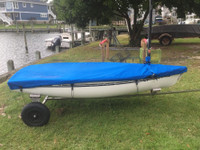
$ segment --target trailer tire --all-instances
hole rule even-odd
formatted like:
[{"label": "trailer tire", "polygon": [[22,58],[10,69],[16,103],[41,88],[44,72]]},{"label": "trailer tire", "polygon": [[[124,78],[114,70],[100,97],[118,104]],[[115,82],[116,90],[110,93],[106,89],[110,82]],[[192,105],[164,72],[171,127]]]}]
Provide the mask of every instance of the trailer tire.
[{"label": "trailer tire", "polygon": [[23,109],[21,115],[21,117],[24,123],[29,126],[33,127],[42,126],[48,123],[50,116],[50,112],[48,108],[43,104],[39,102],[34,102],[27,104]]},{"label": "trailer tire", "polygon": [[162,37],[161,37],[159,41],[161,45],[166,46],[170,45],[172,41],[172,38],[168,36],[164,36]]}]

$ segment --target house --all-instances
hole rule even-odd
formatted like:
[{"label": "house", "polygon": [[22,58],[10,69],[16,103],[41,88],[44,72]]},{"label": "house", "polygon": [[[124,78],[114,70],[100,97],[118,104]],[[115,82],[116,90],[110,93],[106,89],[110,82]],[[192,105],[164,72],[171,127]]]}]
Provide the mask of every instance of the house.
[{"label": "house", "polygon": [[161,8],[161,12],[163,19],[167,21],[167,24],[177,24],[178,23],[178,19],[176,11],[177,11],[177,8],[173,7],[170,9],[165,6],[164,6],[162,7]]},{"label": "house", "polygon": [[51,10],[51,8],[49,4],[44,0],[0,0],[0,20],[9,24],[9,25],[14,23],[15,22],[25,22],[29,21],[42,22],[49,22],[51,18],[56,19],[56,17]]},{"label": "house", "polygon": [[[134,23],[134,9],[130,8],[128,13],[131,20],[131,25],[135,24]],[[153,9],[152,16],[152,21],[153,25],[155,22],[155,18],[158,14],[155,9]],[[138,17],[137,21],[139,21],[143,20],[145,13],[143,10],[141,13],[141,15],[142,16]],[[149,14],[145,21],[145,24],[148,24],[149,20]]]}]

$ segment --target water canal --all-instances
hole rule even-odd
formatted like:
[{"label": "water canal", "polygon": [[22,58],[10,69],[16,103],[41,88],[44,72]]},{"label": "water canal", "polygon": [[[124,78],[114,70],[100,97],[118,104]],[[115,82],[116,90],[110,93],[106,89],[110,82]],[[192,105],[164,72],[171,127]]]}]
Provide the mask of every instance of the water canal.
[{"label": "water canal", "polygon": [[16,33],[12,32],[12,33],[5,32],[1,32],[0,35],[0,75],[6,73],[7,71],[7,61],[11,59],[12,60],[14,61],[15,68],[18,68],[22,66],[31,62],[36,61],[35,51],[40,51],[41,53],[41,57],[43,58],[54,54],[56,52],[46,48],[45,43],[45,39],[49,38],[54,37],[57,35],[59,35],[59,33],[27,33],[27,35],[28,53],[26,53],[25,46],[24,38],[23,33]]}]

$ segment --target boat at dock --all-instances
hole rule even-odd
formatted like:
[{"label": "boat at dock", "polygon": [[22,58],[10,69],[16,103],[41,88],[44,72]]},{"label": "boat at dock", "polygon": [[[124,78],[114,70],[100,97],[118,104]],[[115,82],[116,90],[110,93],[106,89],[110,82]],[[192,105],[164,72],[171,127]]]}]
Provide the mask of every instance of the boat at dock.
[{"label": "boat at dock", "polygon": [[[72,41],[72,36],[71,32],[66,32],[64,33],[63,33],[52,38],[45,39],[46,47],[51,48],[53,48],[54,50],[55,46],[58,46],[62,48],[70,48],[70,43],[72,43],[73,39]],[[74,38],[74,42],[77,43],[77,42],[80,43],[81,41],[81,33],[77,33],[77,37]],[[89,38],[88,38],[90,34],[88,33],[90,32],[86,32],[85,34],[86,38],[86,41],[89,41]]]},{"label": "boat at dock", "polygon": [[70,43],[72,40],[72,39],[69,33],[64,33],[62,34],[52,38],[45,39],[46,47],[51,48],[55,48],[55,46],[58,46],[62,48],[68,48],[70,47]]}]

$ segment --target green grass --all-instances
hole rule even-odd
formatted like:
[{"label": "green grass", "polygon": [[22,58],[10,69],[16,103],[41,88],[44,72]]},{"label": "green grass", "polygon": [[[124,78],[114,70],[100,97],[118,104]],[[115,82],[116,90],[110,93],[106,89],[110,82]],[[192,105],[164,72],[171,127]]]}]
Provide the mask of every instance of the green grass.
[{"label": "green grass", "polygon": [[[64,101],[50,101],[46,104],[51,112],[51,117],[49,122],[46,126],[35,128],[25,126],[19,117],[23,106],[30,102],[29,95],[17,93],[9,90],[6,82],[0,85],[0,149],[19,150],[24,150],[31,149],[31,150],[46,149],[50,150],[57,149],[75,149],[79,150],[94,149],[103,149],[114,150],[118,149],[147,150],[152,149],[156,150],[193,149],[200,149],[200,92],[194,93],[190,93],[154,96],[123,97],[117,98],[91,99],[71,99]],[[162,90],[166,91],[170,91],[192,89],[196,89],[200,88],[200,61],[195,59],[190,59],[194,56],[200,56],[199,50],[200,46],[200,40],[193,44],[187,43],[184,39],[176,43],[176,40],[170,47],[162,47],[154,42],[153,47],[162,49],[162,63],[166,64],[181,65],[186,65],[188,68],[188,72],[184,74],[181,80],[174,86]],[[75,48],[47,58],[38,62],[41,63],[67,61],[79,62],[90,61],[101,61],[101,54],[98,48],[98,41],[88,45]],[[110,54],[112,56],[118,52],[113,50]],[[132,55],[139,55],[135,52],[132,52]]]}]

